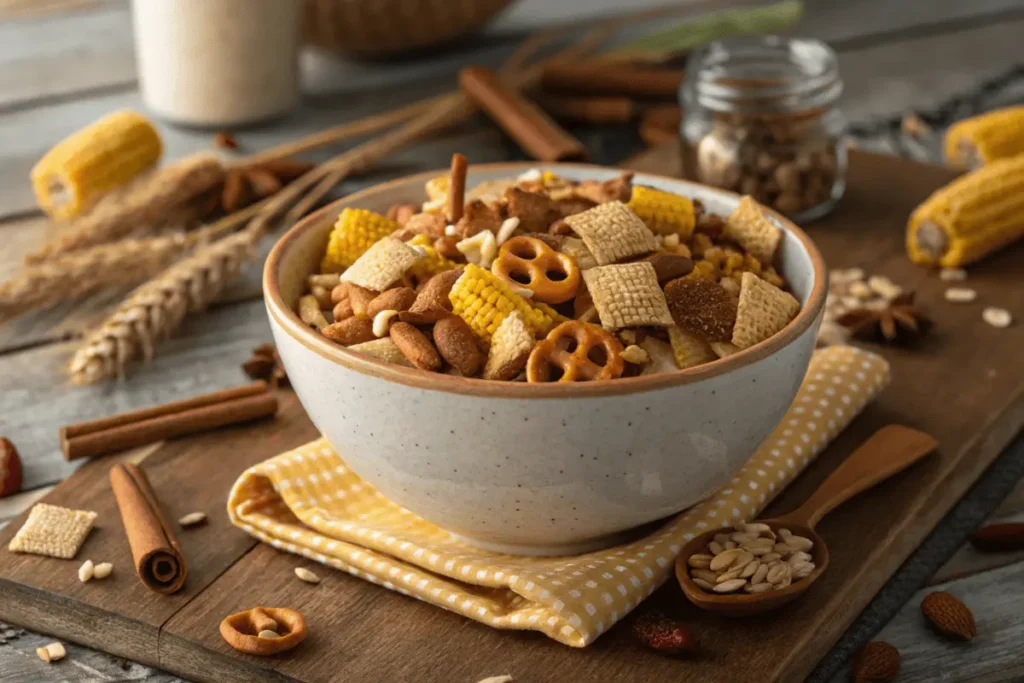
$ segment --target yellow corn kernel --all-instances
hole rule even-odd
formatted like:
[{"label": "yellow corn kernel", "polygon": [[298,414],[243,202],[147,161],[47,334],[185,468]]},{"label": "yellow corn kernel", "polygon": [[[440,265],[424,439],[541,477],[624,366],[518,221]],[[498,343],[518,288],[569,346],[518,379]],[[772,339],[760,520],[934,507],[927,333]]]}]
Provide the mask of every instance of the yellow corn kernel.
[{"label": "yellow corn kernel", "polygon": [[784,281],[783,279],[772,266],[767,266],[760,275],[761,278],[773,285],[780,288],[784,286]]},{"label": "yellow corn kernel", "polygon": [[439,254],[434,247],[431,239],[425,235],[419,233],[407,242],[410,246],[422,247],[427,254],[408,270],[419,282],[425,281],[435,274],[460,267],[459,265]]},{"label": "yellow corn kernel", "polygon": [[693,235],[689,246],[694,257],[699,258],[703,258],[705,251],[713,247],[712,239],[707,235],[703,233],[697,233]]},{"label": "yellow corn kernel", "polygon": [[714,246],[704,250],[703,255],[703,259],[712,263],[712,264],[719,265],[724,262],[726,254],[724,250],[720,247]]},{"label": "yellow corn kernel", "polygon": [[912,213],[908,223],[907,248],[909,256],[915,263],[953,268],[963,267],[1012,242],[1024,235],[1024,154],[995,161],[958,178],[932,194]]},{"label": "yellow corn kernel", "polygon": [[631,196],[627,205],[655,234],[678,234],[684,240],[689,239],[695,226],[695,218],[693,202],[688,197],[637,185],[633,187]]},{"label": "yellow corn kernel", "polygon": [[728,275],[735,271],[740,269],[744,266],[745,260],[743,255],[736,252],[731,252],[725,257],[725,261],[722,266],[722,270],[725,275]]},{"label": "yellow corn kernel", "polygon": [[478,335],[489,343],[494,333],[508,314],[517,309],[522,314],[528,328],[536,336],[545,336],[557,323],[567,320],[551,308],[540,302],[530,302],[511,290],[506,282],[485,269],[473,264],[467,264],[463,273],[452,287],[449,296],[455,314],[463,318]]},{"label": "yellow corn kernel", "polygon": [[686,277],[702,277],[708,279],[717,280],[717,267],[712,263],[705,260],[699,260],[694,263],[694,268]]},{"label": "yellow corn kernel", "polygon": [[744,263],[741,270],[752,272],[753,274],[760,275],[762,270],[762,265],[759,259],[751,254],[746,254],[744,257]]},{"label": "yellow corn kernel", "polygon": [[162,154],[162,144],[159,134],[151,122],[143,116],[133,111],[124,110],[109,114],[60,142],[48,151],[34,166],[30,175],[37,202],[43,211],[55,218],[68,219],[81,214],[103,194],[126,183],[140,173],[155,165]]},{"label": "yellow corn kernel", "polygon": [[350,266],[377,241],[389,235],[400,227],[397,223],[379,214],[364,209],[344,208],[330,234],[327,248],[322,264],[322,272],[338,272]]},{"label": "yellow corn kernel", "polygon": [[978,167],[996,160],[1024,153],[1024,105],[1000,109],[957,122],[948,129],[944,137],[944,150],[948,163],[959,168],[969,169]]}]

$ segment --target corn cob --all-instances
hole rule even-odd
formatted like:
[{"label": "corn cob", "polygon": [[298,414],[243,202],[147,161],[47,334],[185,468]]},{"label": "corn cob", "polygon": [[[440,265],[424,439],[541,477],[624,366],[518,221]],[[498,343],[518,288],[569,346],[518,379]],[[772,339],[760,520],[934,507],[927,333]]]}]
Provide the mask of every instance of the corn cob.
[{"label": "corn cob", "polygon": [[997,110],[960,121],[949,128],[944,137],[944,149],[947,160],[951,165],[966,169],[975,168],[999,159],[1024,153],[1024,106],[1016,106]]},{"label": "corn cob", "polygon": [[421,248],[426,252],[425,256],[414,264],[409,271],[419,282],[424,282],[435,274],[457,268],[458,264],[440,255],[434,247],[430,238],[422,234],[418,234],[406,243],[412,246]]},{"label": "corn cob", "polygon": [[60,254],[111,242],[147,230],[173,225],[188,225],[197,219],[197,212],[204,204],[203,195],[221,183],[225,172],[223,165],[216,156],[208,153],[197,153],[144,173],[124,186],[115,189],[102,196],[88,212],[72,221],[68,227],[38,249],[25,257],[26,263],[39,263]]},{"label": "corn cob", "polygon": [[350,266],[377,241],[389,235],[400,227],[399,224],[379,214],[364,209],[344,208],[330,234],[326,253],[322,262],[322,272],[338,272]]},{"label": "corn cob", "polygon": [[688,197],[638,185],[633,187],[632,194],[627,205],[637,216],[641,218],[650,230],[658,235],[677,234],[684,240],[689,239],[695,226],[695,218],[693,202]]},{"label": "corn cob", "polygon": [[522,314],[528,329],[536,336],[544,336],[557,323],[566,319],[545,304],[529,302],[511,290],[505,281],[485,269],[469,263],[463,273],[452,287],[449,296],[455,314],[463,318],[479,336],[489,343],[493,335],[508,314],[517,310]]},{"label": "corn cob", "polygon": [[909,256],[915,263],[953,268],[965,266],[1010,243],[1024,235],[1024,154],[1011,158],[998,160],[960,177],[934,193],[913,212],[908,223],[907,246]]},{"label": "corn cob", "polygon": [[79,215],[101,195],[127,182],[140,173],[156,164],[162,154],[162,142],[154,126],[142,115],[132,111],[119,111],[106,116],[67,138],[48,151],[34,166],[30,175],[37,202],[42,210],[55,218],[66,219]]}]

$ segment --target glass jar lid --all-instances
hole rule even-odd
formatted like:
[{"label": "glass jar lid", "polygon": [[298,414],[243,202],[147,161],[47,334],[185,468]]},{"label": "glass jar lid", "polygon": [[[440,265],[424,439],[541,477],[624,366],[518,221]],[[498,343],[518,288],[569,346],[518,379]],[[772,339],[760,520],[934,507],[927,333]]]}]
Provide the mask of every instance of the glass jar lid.
[{"label": "glass jar lid", "polygon": [[740,113],[760,113],[789,112],[828,107],[836,101],[842,92],[842,84],[834,51],[821,40],[764,36],[712,42],[694,52],[687,62],[687,77],[681,93],[684,108],[700,107],[717,112]]}]

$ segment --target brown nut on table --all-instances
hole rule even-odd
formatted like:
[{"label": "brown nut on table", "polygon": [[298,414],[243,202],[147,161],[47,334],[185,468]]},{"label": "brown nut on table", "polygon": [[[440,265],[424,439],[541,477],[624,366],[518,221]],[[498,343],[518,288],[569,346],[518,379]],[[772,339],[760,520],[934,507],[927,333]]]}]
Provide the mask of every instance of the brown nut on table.
[{"label": "brown nut on table", "polygon": [[[307,637],[307,629],[305,620],[299,612],[288,608],[257,607],[233,614],[224,619],[220,625],[220,632],[225,641],[236,650],[258,656],[269,656],[289,650],[300,644]],[[277,633],[278,637],[262,637],[258,634],[265,631]]]},{"label": "brown nut on table", "polygon": [[510,239],[503,244],[492,267],[492,272],[508,282],[533,292],[532,300],[550,304],[562,303],[571,299],[576,295],[580,280],[580,271],[574,259],[569,255],[557,252],[540,239],[524,236],[518,236]]},{"label": "brown nut on table", "polygon": [[556,326],[544,340],[537,343],[530,355],[527,364],[527,381],[532,383],[545,382],[571,382],[615,379],[621,376],[626,366],[621,354],[624,348],[616,337],[598,326],[577,321],[569,321]]}]

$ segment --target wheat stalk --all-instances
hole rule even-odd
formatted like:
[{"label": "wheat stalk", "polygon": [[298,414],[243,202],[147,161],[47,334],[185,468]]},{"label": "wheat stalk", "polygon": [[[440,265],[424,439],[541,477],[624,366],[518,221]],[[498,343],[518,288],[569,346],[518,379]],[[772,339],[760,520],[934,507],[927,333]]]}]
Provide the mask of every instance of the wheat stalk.
[{"label": "wheat stalk", "polygon": [[188,248],[188,240],[181,234],[123,241],[59,255],[40,264],[26,267],[9,281],[0,283],[0,323],[29,310],[50,307],[63,302],[78,299],[105,288],[124,287],[134,285],[155,275],[175,261]]},{"label": "wheat stalk", "polygon": [[72,357],[69,367],[72,382],[79,385],[95,383],[107,378],[123,377],[128,365],[137,360],[148,360],[153,357],[156,344],[176,330],[188,313],[202,309],[209,305],[238,272],[243,264],[252,258],[260,232],[247,229],[208,245],[171,267],[154,279],[137,288],[100,327],[87,337],[84,344]]},{"label": "wheat stalk", "polygon": [[26,265],[37,264],[62,254],[118,240],[143,229],[174,223],[183,223],[195,218],[195,207],[191,202],[221,182],[224,176],[224,165],[213,155],[202,153],[187,157],[162,168],[154,170],[103,196],[89,212],[73,222],[53,239],[25,257]]}]

